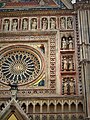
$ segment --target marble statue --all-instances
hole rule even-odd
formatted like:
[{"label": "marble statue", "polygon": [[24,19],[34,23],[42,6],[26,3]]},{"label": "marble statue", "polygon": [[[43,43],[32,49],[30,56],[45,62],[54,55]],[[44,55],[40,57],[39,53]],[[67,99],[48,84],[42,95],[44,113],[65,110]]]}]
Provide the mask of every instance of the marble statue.
[{"label": "marble statue", "polygon": [[73,61],[71,57],[70,57],[68,62],[69,66],[69,70],[72,71],[73,69]]},{"label": "marble statue", "polygon": [[23,30],[27,30],[28,28],[28,23],[26,19],[23,19],[23,23],[22,27],[23,25]]},{"label": "marble statue", "polygon": [[66,21],[65,17],[62,17],[60,20],[60,29],[65,29],[66,27]]},{"label": "marble statue", "polygon": [[50,24],[51,22],[51,27],[49,28],[54,29],[56,28],[56,23],[55,19],[51,18]]},{"label": "marble statue", "polygon": [[6,20],[4,22],[4,31],[8,31],[9,29],[9,22],[10,21]]},{"label": "marble statue", "polygon": [[62,37],[62,49],[66,49],[67,47],[66,37]]},{"label": "marble statue", "polygon": [[13,31],[17,31],[18,24],[16,19],[13,21],[12,28]]},{"label": "marble statue", "polygon": [[70,17],[68,17],[67,20],[67,27],[68,29],[72,29],[73,27],[73,19]]},{"label": "marble statue", "polygon": [[37,30],[37,20],[35,19],[32,20],[31,29],[35,30],[36,28]]},{"label": "marble statue", "polygon": [[64,57],[63,60],[63,68],[65,72],[68,68],[68,61],[66,57]]},{"label": "marble statue", "polygon": [[69,36],[68,39],[69,45],[69,49],[72,49],[73,47],[73,40],[71,36]]},{"label": "marble statue", "polygon": [[42,22],[42,29],[45,30],[47,29],[48,25],[47,19],[44,18]]},{"label": "marble statue", "polygon": [[71,78],[70,81],[69,85],[70,87],[70,94],[74,94],[75,88],[75,84],[73,78]]},{"label": "marble statue", "polygon": [[66,94],[67,96],[68,92],[68,85],[67,78],[64,78],[63,88],[64,92],[64,96]]}]

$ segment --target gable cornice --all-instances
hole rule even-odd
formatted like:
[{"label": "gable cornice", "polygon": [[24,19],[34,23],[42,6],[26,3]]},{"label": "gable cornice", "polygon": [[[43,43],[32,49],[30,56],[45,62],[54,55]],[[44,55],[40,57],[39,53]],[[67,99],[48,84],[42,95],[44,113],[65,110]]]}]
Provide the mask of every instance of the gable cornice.
[{"label": "gable cornice", "polygon": [[73,9],[73,4],[69,1],[71,0],[61,0],[68,9]]},{"label": "gable cornice", "polygon": [[18,118],[19,119],[20,117],[20,120],[22,119],[23,120],[29,120],[29,119],[25,113],[21,108],[15,99],[13,98],[1,112],[0,115],[0,120],[5,120],[9,118],[12,114],[15,114]]}]

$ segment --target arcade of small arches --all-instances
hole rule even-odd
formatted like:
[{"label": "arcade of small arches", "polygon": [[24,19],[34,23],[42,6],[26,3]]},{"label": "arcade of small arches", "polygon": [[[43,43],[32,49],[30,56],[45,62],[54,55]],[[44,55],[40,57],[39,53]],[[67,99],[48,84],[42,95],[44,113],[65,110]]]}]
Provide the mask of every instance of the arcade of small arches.
[{"label": "arcade of small arches", "polygon": [[51,16],[52,17],[46,16],[48,17],[40,17],[42,18],[33,17],[35,18],[31,17],[24,17],[20,19],[21,18],[4,18],[0,21],[2,21],[1,26],[1,30],[5,32],[8,32],[13,31],[11,32],[20,31],[35,30],[41,29],[44,30],[49,30],[47,29],[52,30],[58,29],[65,30],[70,30],[74,29],[74,25],[73,24],[74,20],[73,16],[63,16],[59,17]]},{"label": "arcade of small arches", "polygon": [[[40,115],[42,115],[42,117],[45,116],[45,118],[46,118],[47,114],[49,115],[50,120],[52,120],[51,118],[53,117],[50,118],[50,116],[53,116],[54,118],[53,120],[55,119],[55,120],[62,120],[63,117],[64,117],[64,120],[66,120],[66,115],[68,120],[72,120],[72,117],[74,120],[77,120],[78,117],[78,120],[83,120],[83,111],[84,111],[84,107],[82,101],[78,101],[77,103],[76,101],[73,101],[69,103],[65,101],[63,103],[58,101],[56,102],[55,101],[53,102],[53,101],[48,101],[48,102],[45,102],[45,101],[33,101],[33,102],[31,101],[31,102],[27,101],[24,102],[24,101],[22,102],[20,101],[20,103],[19,103],[21,107],[24,110],[25,113],[27,113],[29,117],[32,118],[32,120],[33,120],[33,118],[35,118],[36,117],[36,119],[35,120],[40,120],[39,116],[40,117]],[[5,103],[1,102],[1,104],[0,104],[0,110],[3,110],[3,108],[5,107]],[[77,113],[79,114],[77,115]],[[39,119],[37,119],[37,118],[39,118]],[[44,120],[44,118],[42,120]],[[47,119],[45,119],[45,120],[47,120]],[[38,116],[38,117],[35,116]],[[33,113],[35,113],[33,114]],[[60,118],[58,119],[58,118]],[[71,118],[69,119],[69,118]],[[57,113],[57,114],[56,113]],[[57,119],[56,119],[57,118]]]}]

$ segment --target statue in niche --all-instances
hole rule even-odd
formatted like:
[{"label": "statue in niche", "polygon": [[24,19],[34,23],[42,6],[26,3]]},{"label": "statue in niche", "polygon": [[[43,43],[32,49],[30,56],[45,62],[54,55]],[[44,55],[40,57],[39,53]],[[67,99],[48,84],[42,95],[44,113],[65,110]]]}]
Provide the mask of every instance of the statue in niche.
[{"label": "statue in niche", "polygon": [[53,18],[51,18],[50,23],[50,27],[51,29],[55,29],[56,27],[56,20]]},{"label": "statue in niche", "polygon": [[48,28],[48,22],[46,18],[45,18],[43,19],[42,20],[42,29],[45,30]]},{"label": "statue in niche", "polygon": [[18,23],[16,19],[14,19],[12,25],[12,29],[13,31],[17,31]]},{"label": "statue in niche", "polygon": [[68,45],[69,49],[71,49],[73,48],[73,40],[72,36],[70,36],[68,37],[69,47]]},{"label": "statue in niche", "polygon": [[64,71],[68,70],[68,61],[66,55],[63,59],[63,69]]},{"label": "statue in niche", "polygon": [[31,28],[33,30],[37,29],[37,19],[32,19]]},{"label": "statue in niche", "polygon": [[60,29],[66,29],[66,18],[64,17],[63,16],[60,20]]},{"label": "statue in niche", "polygon": [[23,19],[22,25],[22,29],[25,30],[29,29],[28,28],[28,20],[27,19]]},{"label": "statue in niche", "polygon": [[66,49],[67,47],[66,37],[64,35],[62,38],[62,49]]},{"label": "statue in niche", "polygon": [[64,78],[63,81],[63,89],[64,95],[67,95],[68,93],[68,85],[67,78]]},{"label": "statue in niche", "polygon": [[68,59],[68,68],[71,72],[73,69],[73,59],[74,58],[70,57]]},{"label": "statue in niche", "polygon": [[74,94],[75,92],[75,83],[73,78],[71,78],[70,81],[69,85],[70,89],[70,94]]},{"label": "statue in niche", "polygon": [[3,27],[4,31],[8,31],[9,29],[9,20],[5,20],[4,22],[4,26],[3,24],[4,27]]},{"label": "statue in niche", "polygon": [[68,17],[67,20],[67,27],[68,29],[72,29],[73,27],[73,18],[72,17]]}]

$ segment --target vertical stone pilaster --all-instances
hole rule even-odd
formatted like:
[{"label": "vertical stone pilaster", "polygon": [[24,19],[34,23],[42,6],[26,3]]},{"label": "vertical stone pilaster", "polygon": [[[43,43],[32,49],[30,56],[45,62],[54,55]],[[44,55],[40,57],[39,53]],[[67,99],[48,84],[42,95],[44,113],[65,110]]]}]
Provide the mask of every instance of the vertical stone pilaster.
[{"label": "vertical stone pilaster", "polygon": [[77,11],[78,15],[78,22],[79,32],[80,48],[80,54],[81,58],[80,61],[81,59],[80,63],[81,61],[82,79],[83,88],[84,96],[84,101],[85,105],[84,108],[85,106],[86,119],[89,119],[90,117],[90,109],[89,105],[90,107],[90,101],[89,103],[90,99],[90,92],[89,88],[90,84],[89,83],[90,80],[89,73],[90,75],[89,71],[90,69],[87,67],[89,66],[88,62],[90,62],[90,58],[89,54],[90,50],[89,44],[90,40],[89,42],[90,38],[90,9],[88,8],[90,5],[89,3],[87,4],[80,2],[82,3],[78,4],[77,3],[77,7],[79,5],[79,8]]}]

